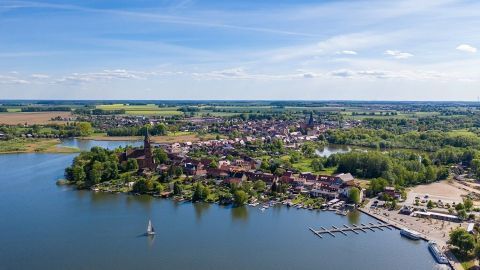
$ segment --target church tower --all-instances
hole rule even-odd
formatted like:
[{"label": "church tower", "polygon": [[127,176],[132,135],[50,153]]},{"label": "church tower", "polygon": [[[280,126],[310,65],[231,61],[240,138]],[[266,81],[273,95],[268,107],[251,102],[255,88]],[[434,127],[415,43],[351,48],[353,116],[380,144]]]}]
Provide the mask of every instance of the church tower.
[{"label": "church tower", "polygon": [[148,131],[148,127],[145,132],[144,143],[144,147],[145,163],[145,167],[150,169],[152,170],[156,169],[154,167],[154,161],[153,157],[151,144],[149,135]]},{"label": "church tower", "polygon": [[308,121],[307,128],[312,128],[314,127],[314,123],[313,112],[310,112],[310,116]]}]

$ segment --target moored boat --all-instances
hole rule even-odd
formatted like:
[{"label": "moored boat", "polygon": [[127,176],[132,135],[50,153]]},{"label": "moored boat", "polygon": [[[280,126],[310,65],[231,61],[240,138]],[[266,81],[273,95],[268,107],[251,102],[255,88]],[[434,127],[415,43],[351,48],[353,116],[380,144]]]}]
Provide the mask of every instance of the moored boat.
[{"label": "moored boat", "polygon": [[400,232],[401,235],[412,240],[417,240],[421,239],[421,234],[413,230],[412,230],[405,228],[403,229],[401,229]]},{"label": "moored boat", "polygon": [[428,246],[429,250],[438,263],[443,264],[447,264],[449,263],[447,258],[443,253],[435,242],[431,241],[428,244]]}]

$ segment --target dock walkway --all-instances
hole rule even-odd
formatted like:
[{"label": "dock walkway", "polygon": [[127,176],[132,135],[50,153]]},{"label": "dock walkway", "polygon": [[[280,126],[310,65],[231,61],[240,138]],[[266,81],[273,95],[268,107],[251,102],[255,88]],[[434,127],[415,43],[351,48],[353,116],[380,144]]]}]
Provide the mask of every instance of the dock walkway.
[{"label": "dock walkway", "polygon": [[322,235],[327,234],[328,234],[333,237],[336,237],[336,233],[340,233],[346,236],[347,236],[347,232],[352,232],[356,234],[360,232],[366,233],[368,231],[367,230],[375,232],[376,230],[375,229],[382,231],[386,229],[392,230],[393,225],[386,223],[379,222],[377,223],[373,223],[363,224],[363,222],[360,226],[356,225],[347,226],[349,225],[343,225],[343,227],[338,227],[334,226],[333,225],[331,229],[327,229],[324,227],[320,227],[321,229],[320,230],[316,230],[312,228],[308,229],[313,232],[313,233],[323,239]]}]

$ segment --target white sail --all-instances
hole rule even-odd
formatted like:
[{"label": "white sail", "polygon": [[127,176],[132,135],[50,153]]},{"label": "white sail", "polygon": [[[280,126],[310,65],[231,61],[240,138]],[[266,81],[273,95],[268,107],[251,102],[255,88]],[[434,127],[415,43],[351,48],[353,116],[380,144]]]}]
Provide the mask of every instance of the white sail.
[{"label": "white sail", "polygon": [[147,234],[154,234],[155,232],[154,228],[151,222],[151,220],[149,220],[147,228]]}]

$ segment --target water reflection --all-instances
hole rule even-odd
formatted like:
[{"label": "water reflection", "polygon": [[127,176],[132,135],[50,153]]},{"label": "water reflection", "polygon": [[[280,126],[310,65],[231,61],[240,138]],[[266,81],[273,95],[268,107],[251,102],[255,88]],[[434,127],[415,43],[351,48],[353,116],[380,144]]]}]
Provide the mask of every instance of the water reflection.
[{"label": "water reflection", "polygon": [[155,235],[148,235],[146,236],[147,240],[147,245],[149,248],[153,247],[155,238]]},{"label": "water reflection", "polygon": [[92,147],[97,146],[113,150],[114,149],[120,147],[124,147],[128,145],[134,146],[135,147],[144,145],[142,141],[99,141],[93,140],[73,139],[64,139],[59,146],[74,147],[78,148],[83,151],[87,151],[91,149]]},{"label": "water reflection", "polygon": [[193,203],[193,205],[197,222],[199,222],[204,214],[207,212],[210,207],[210,205],[209,203],[197,202],[198,203]]},{"label": "water reflection", "polygon": [[355,211],[350,211],[347,216],[348,218],[349,223],[352,224],[359,224],[360,222],[360,216],[361,216],[359,211],[353,210]]},{"label": "water reflection", "polygon": [[249,216],[248,210],[246,206],[240,206],[238,207],[233,207],[231,208],[232,220],[235,221],[247,221],[248,219],[248,214]]},{"label": "water reflection", "polygon": [[328,157],[333,154],[342,153],[346,153],[351,151],[351,149],[349,146],[339,145],[329,145],[327,146],[326,146],[322,149],[318,149],[315,151],[318,156],[324,157]]},{"label": "water reflection", "polygon": [[[141,206],[146,210],[148,211],[151,210],[152,206],[152,204],[155,200],[155,198],[151,196],[147,195],[140,195],[136,196],[132,195],[125,195],[126,197],[126,205],[129,207],[136,207],[133,205],[138,204]],[[114,196],[118,196],[120,195],[116,195]]]}]

